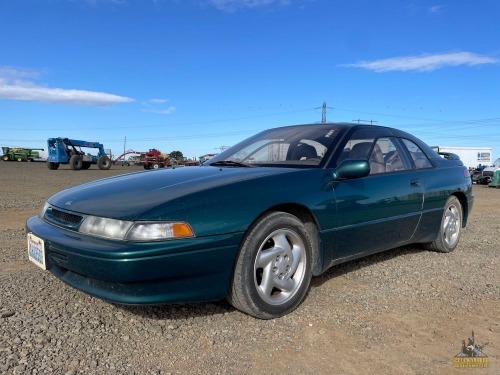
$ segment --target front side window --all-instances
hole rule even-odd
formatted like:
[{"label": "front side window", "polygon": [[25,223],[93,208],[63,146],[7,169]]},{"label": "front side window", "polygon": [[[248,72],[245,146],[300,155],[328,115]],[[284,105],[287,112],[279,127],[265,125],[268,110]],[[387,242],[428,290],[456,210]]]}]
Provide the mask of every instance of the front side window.
[{"label": "front side window", "polygon": [[424,169],[433,167],[432,163],[429,160],[425,154],[418,145],[411,141],[407,139],[402,139],[402,140],[409,152],[414,164],[417,169]]}]

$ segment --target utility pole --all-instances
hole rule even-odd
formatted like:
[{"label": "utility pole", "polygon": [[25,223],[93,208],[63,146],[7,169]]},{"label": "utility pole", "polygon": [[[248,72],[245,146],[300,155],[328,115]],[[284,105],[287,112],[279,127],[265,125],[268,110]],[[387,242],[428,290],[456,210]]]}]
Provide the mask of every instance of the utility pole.
[{"label": "utility pole", "polygon": [[357,122],[359,124],[362,122],[366,123],[370,123],[372,125],[375,123],[379,122],[375,120],[363,120],[358,118],[357,120],[352,120],[353,122]]},{"label": "utility pole", "polygon": [[321,123],[324,124],[327,122],[326,114],[327,110],[327,108],[330,109],[335,109],[332,107],[327,107],[326,101],[324,101],[322,107],[318,107],[315,109],[322,109],[322,114]]}]

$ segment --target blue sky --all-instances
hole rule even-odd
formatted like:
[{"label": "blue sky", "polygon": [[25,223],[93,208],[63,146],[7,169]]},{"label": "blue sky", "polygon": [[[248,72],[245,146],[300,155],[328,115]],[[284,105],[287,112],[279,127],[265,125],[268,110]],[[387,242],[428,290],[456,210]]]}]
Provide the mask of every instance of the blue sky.
[{"label": "blue sky", "polygon": [[276,126],[320,122],[322,102],[327,102],[327,121],[338,122],[364,120],[407,130],[431,145],[452,146],[493,147],[493,158],[500,157],[500,4],[498,0],[463,1],[390,0],[103,0],[0,0],[0,146],[44,147],[48,137],[64,137],[101,142],[117,156],[126,148],[141,151],[155,147],[164,152],[179,150],[188,158],[216,152],[261,130]]}]

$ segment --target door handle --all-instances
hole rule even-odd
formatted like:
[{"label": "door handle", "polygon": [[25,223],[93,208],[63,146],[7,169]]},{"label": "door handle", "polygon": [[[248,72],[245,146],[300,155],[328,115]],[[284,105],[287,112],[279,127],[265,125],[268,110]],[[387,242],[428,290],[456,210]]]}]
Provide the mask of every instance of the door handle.
[{"label": "door handle", "polygon": [[420,182],[418,178],[415,178],[410,181],[410,185],[413,187],[418,187],[420,186]]}]

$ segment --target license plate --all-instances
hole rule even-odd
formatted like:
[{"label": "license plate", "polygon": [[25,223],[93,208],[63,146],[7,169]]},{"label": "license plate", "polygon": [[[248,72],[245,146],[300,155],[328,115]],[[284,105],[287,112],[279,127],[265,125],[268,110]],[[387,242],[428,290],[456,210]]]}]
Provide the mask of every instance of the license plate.
[{"label": "license plate", "polygon": [[28,254],[29,260],[41,268],[46,270],[45,252],[44,241],[40,238],[32,234],[33,233],[28,233]]}]

